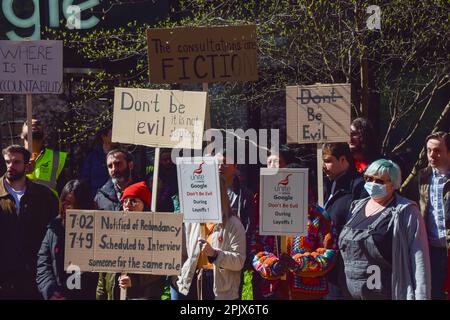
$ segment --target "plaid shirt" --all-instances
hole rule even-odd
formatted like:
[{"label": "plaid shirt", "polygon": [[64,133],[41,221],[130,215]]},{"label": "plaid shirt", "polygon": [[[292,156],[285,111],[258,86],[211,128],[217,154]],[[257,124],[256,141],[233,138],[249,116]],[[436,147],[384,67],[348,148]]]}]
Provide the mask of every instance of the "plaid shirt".
[{"label": "plaid shirt", "polygon": [[449,172],[445,175],[440,174],[437,170],[433,168],[433,172],[431,178],[429,193],[429,199],[430,204],[427,224],[428,224],[428,234],[429,240],[431,245],[439,247],[446,247],[446,234],[445,219],[443,191],[444,185],[449,178]]}]

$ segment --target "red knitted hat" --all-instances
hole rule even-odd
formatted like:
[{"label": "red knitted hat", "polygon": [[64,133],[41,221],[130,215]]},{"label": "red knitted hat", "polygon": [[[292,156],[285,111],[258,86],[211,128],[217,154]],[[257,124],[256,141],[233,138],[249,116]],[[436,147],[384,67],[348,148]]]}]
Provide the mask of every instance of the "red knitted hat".
[{"label": "red knitted hat", "polygon": [[143,181],[131,185],[126,188],[125,189],[121,198],[122,203],[127,197],[133,197],[138,198],[141,200],[150,208],[151,200],[151,194],[149,189],[146,185],[144,181]]}]

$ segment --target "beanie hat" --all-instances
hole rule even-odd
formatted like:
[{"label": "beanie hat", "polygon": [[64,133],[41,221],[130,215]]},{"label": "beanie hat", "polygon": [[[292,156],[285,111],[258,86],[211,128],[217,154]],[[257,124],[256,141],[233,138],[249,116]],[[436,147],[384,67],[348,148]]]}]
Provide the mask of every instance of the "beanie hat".
[{"label": "beanie hat", "polygon": [[150,207],[151,201],[151,194],[149,189],[146,185],[144,181],[143,181],[131,185],[125,188],[125,189],[121,198],[122,203],[127,197],[133,197],[138,198],[144,202],[148,207]]}]

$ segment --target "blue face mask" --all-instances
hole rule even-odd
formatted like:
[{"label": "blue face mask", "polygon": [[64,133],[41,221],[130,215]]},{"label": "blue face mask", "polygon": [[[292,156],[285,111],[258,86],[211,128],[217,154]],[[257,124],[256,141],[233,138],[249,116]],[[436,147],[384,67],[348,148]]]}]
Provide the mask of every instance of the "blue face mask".
[{"label": "blue face mask", "polygon": [[384,198],[387,194],[387,190],[386,185],[373,182],[366,182],[364,186],[365,189],[368,193],[371,198]]}]

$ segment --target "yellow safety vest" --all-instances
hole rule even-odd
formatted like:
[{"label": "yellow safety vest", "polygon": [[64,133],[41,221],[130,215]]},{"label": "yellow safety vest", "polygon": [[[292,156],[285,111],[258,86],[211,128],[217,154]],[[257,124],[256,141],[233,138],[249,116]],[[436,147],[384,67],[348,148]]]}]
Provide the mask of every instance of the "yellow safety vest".
[{"label": "yellow safety vest", "polygon": [[35,161],[35,167],[32,173],[27,175],[28,178],[34,182],[38,183],[47,187],[51,189],[58,198],[58,194],[56,190],[57,180],[61,173],[65,163],[67,156],[67,152],[55,151],[51,149],[45,148],[44,152],[39,155]]}]

